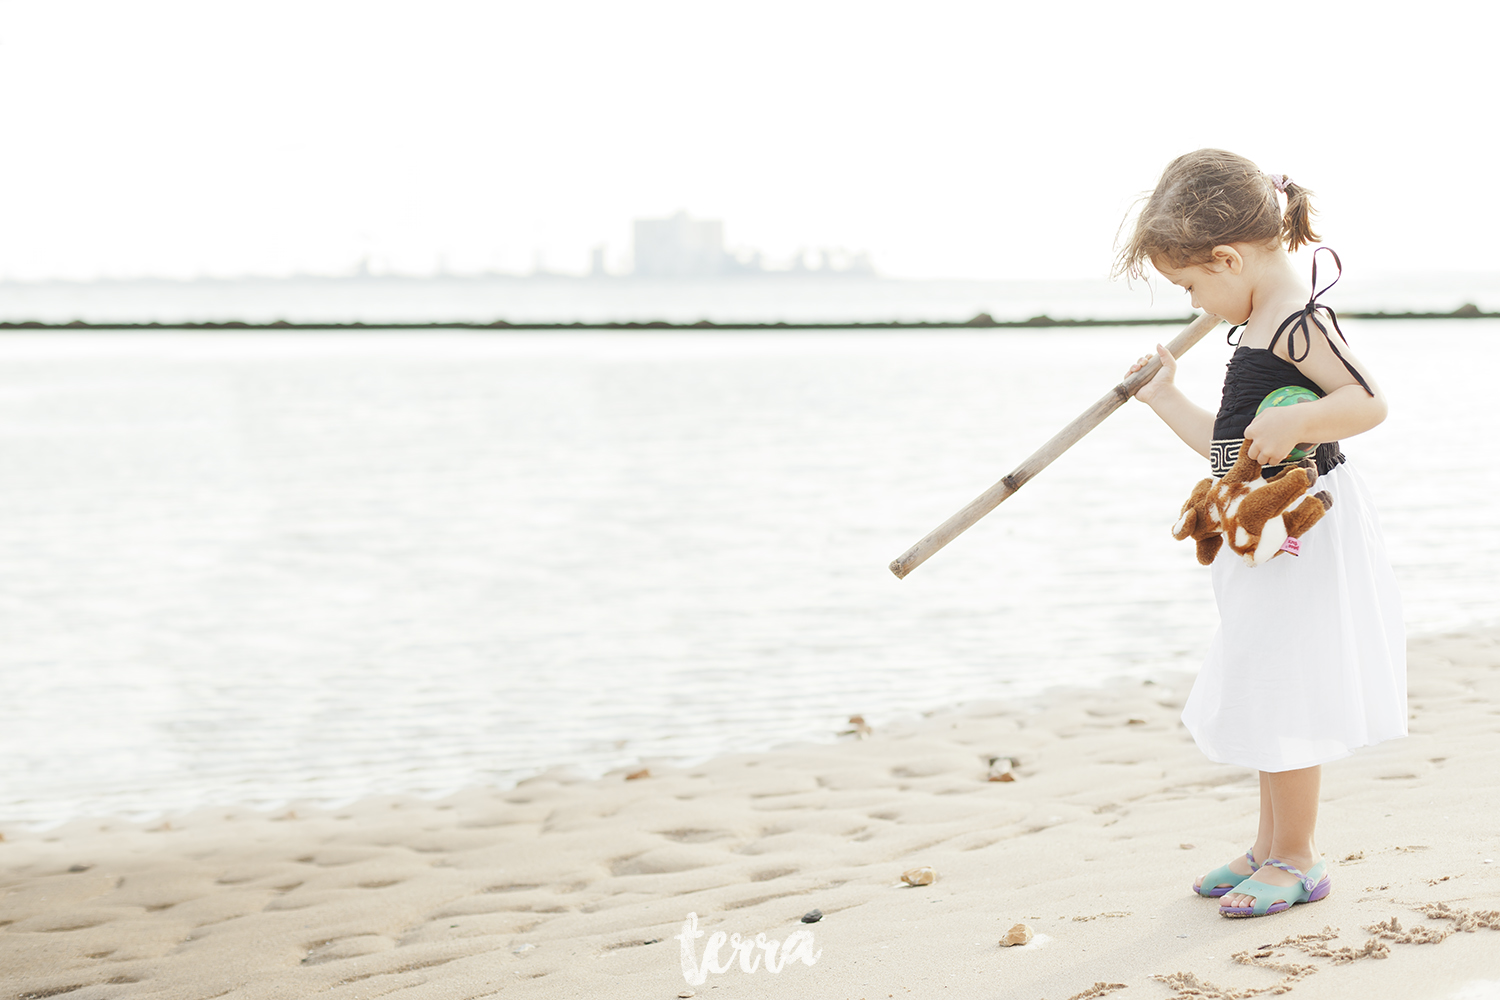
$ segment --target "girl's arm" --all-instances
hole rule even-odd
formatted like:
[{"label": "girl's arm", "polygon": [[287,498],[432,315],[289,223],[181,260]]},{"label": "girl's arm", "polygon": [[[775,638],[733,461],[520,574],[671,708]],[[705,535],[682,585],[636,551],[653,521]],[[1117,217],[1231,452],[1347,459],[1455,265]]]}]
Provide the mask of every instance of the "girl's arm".
[{"label": "girl's arm", "polygon": [[[1162,362],[1160,371],[1136,393],[1136,398],[1149,405],[1188,446],[1205,458],[1209,458],[1214,420],[1213,415],[1190,401],[1175,384],[1176,360],[1160,343],[1156,348]],[[1126,374],[1140,370],[1150,357],[1137,361]],[[1293,442],[1288,452],[1300,442]]]},{"label": "girl's arm", "polygon": [[[1326,391],[1324,398],[1292,406],[1267,409],[1253,420],[1245,431],[1246,445],[1252,458],[1266,465],[1281,462],[1298,444],[1334,441],[1368,431],[1383,421],[1388,411],[1386,398],[1366,367],[1341,344],[1339,351],[1368,383],[1374,395],[1365,390],[1334,353],[1328,339],[1314,329],[1310,349],[1305,360],[1295,363],[1298,369]],[[1283,348],[1279,344],[1276,352],[1281,355]]]}]

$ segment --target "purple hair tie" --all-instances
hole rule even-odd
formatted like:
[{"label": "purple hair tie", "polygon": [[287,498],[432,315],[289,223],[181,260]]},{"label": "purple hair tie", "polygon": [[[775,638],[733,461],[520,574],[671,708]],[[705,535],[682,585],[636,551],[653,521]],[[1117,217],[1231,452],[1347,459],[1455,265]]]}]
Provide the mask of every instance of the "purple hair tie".
[{"label": "purple hair tie", "polygon": [[1278,192],[1285,194],[1288,186],[1291,182],[1287,176],[1280,174],[1271,174],[1269,177],[1273,185]]}]

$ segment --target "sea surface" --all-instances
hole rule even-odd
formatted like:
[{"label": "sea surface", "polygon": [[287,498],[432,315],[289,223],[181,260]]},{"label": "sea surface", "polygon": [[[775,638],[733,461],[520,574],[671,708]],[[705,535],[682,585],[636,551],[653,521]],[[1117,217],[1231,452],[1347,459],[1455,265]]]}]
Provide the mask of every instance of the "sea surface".
[{"label": "sea surface", "polygon": [[[0,822],[44,826],[82,815],[158,816],[218,803],[335,802],[386,791],[436,794],[480,783],[501,786],[562,763],[590,772],[803,740],[832,740],[853,712],[882,721],[956,703],[1016,697],[1048,687],[1195,669],[1217,621],[1206,572],[1167,529],[1204,467],[1142,404],[1130,403],[1018,494],[901,582],[886,564],[1023,459],[1118,381],[1126,364],[1173,330],[1107,328],[1083,331],[241,334],[26,333],[0,337]],[[1411,632],[1445,631],[1500,622],[1500,477],[1490,409],[1500,357],[1500,322],[1346,322],[1350,340],[1392,398],[1391,420],[1344,445],[1379,500]],[[1184,359],[1180,383],[1212,408],[1230,349],[1213,333]],[[1265,640],[1295,642],[1294,615]]]}]

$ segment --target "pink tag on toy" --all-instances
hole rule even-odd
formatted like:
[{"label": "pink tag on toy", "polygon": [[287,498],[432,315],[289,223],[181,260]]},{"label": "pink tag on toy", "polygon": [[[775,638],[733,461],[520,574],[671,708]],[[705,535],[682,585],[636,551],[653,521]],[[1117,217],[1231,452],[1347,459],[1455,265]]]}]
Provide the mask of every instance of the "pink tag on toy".
[{"label": "pink tag on toy", "polygon": [[1278,551],[1283,551],[1295,556],[1300,555],[1300,543],[1298,538],[1294,537],[1288,536]]}]

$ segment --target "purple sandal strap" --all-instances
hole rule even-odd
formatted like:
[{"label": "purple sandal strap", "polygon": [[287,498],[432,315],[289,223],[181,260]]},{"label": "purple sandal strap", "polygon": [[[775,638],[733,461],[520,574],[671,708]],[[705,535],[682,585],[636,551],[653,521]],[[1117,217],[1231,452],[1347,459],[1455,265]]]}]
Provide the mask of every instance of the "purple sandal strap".
[{"label": "purple sandal strap", "polygon": [[1311,891],[1316,885],[1315,881],[1300,870],[1290,865],[1275,859],[1268,858],[1264,864],[1269,865],[1292,874],[1299,879],[1306,890]]}]

